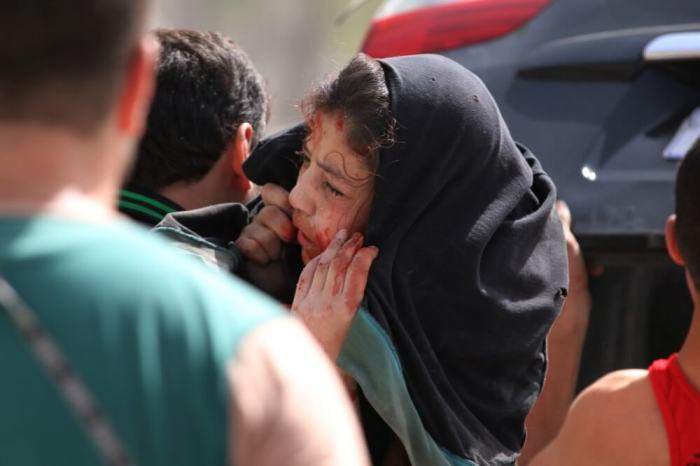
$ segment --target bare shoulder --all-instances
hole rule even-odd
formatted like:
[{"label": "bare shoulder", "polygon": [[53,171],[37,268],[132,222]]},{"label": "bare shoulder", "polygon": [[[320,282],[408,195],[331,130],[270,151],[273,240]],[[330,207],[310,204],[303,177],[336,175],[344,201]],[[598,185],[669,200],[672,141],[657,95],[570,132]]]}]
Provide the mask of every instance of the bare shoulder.
[{"label": "bare shoulder", "polygon": [[[657,464],[649,462],[649,457],[660,442],[665,448],[665,432],[661,415],[656,403],[646,370],[633,369],[616,371],[606,375],[584,390],[577,398],[571,408],[568,416],[600,451],[604,451],[608,457],[615,458],[615,464]],[[643,461],[628,461],[640,456]]]},{"label": "bare shoulder", "polygon": [[648,371],[643,369],[628,369],[611,372],[600,378],[581,393],[594,392],[601,392],[610,394],[614,397],[625,393],[629,391],[636,391],[645,384],[648,375]]},{"label": "bare shoulder", "polygon": [[559,435],[531,464],[536,465],[563,464],[590,464],[594,462],[599,465],[668,465],[668,456],[665,431],[662,418],[656,403],[646,370],[624,370],[611,373],[603,377],[590,386],[579,395],[572,405]]}]

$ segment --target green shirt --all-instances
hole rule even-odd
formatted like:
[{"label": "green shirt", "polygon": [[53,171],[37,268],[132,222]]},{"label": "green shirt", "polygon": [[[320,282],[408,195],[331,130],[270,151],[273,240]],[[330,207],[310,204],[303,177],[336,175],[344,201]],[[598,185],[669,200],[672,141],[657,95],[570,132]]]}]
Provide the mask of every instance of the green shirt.
[{"label": "green shirt", "polygon": [[135,221],[147,227],[153,227],[163,220],[167,214],[177,212],[184,210],[181,206],[169,199],[155,192],[133,185],[129,185],[119,192],[118,208],[121,212]]},{"label": "green shirt", "polygon": [[[135,462],[140,465],[224,465],[227,458],[227,410],[229,394],[225,368],[244,336],[261,323],[279,315],[278,306],[244,284],[171,252],[165,244],[135,227],[124,224],[97,225],[46,217],[0,219],[0,271],[21,295],[100,404]],[[0,465],[100,465],[99,455],[83,428],[5,314],[0,312]]]}]

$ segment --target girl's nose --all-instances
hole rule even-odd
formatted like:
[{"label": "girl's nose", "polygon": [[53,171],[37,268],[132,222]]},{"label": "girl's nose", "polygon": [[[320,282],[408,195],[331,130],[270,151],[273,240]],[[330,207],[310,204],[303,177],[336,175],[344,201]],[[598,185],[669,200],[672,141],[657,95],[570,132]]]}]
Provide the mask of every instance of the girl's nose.
[{"label": "girl's nose", "polygon": [[297,210],[307,215],[312,214],[312,206],[313,202],[309,187],[308,176],[304,176],[308,173],[305,171],[300,173],[296,184],[291,191],[289,195],[289,201],[293,209]]}]

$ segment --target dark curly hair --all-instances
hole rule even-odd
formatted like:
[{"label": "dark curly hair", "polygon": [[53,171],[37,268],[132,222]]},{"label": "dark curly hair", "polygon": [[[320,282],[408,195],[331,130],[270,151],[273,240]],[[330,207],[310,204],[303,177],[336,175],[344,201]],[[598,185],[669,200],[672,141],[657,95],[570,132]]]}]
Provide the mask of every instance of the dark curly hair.
[{"label": "dark curly hair", "polygon": [[687,268],[696,286],[700,288],[700,205],[698,201],[700,197],[700,139],[684,158],[679,167],[676,180],[675,191],[676,233],[678,246]]},{"label": "dark curly hair", "polygon": [[254,129],[254,145],[264,130],[269,114],[269,98],[265,83],[246,54],[229,38],[219,33],[182,30],[157,30],[156,34],[161,46],[160,59],[157,71],[157,85],[146,128],[129,182],[143,188],[158,190],[178,182],[193,183],[203,178],[217,162],[234,136],[240,124],[248,121]]},{"label": "dark curly hair", "polygon": [[368,165],[372,170],[377,169],[379,150],[393,144],[394,140],[395,121],[392,115],[390,97],[383,70],[380,63],[364,54],[358,54],[350,62],[336,77],[321,84],[310,92],[302,101],[302,111],[309,127],[318,111],[326,114],[339,113],[343,115],[347,122],[346,142],[353,151],[367,159]]}]

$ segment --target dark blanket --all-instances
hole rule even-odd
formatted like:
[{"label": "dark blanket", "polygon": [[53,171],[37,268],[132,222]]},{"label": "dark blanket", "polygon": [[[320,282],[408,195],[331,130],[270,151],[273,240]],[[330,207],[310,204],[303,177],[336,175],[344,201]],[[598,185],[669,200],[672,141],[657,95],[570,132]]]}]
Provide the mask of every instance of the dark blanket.
[{"label": "dark blanket", "polygon": [[[442,56],[421,55],[381,60],[390,91],[393,113],[397,121],[397,143],[381,152],[374,201],[366,234],[367,243],[378,246],[380,253],[371,270],[366,294],[365,311],[378,323],[400,363],[401,374],[425,430],[441,450],[479,464],[507,464],[514,461],[524,442],[524,419],[541,389],[545,368],[545,337],[566,295],[567,273],[565,245],[562,230],[553,207],[556,197],[554,185],[530,152],[514,143],[488,90],[474,74]],[[299,147],[305,130],[296,127],[263,143],[244,168],[254,183],[276,182],[289,189],[294,183],[293,151]],[[394,420],[385,419],[403,440],[412,459],[418,457]],[[371,362],[372,354],[352,356]]]}]

